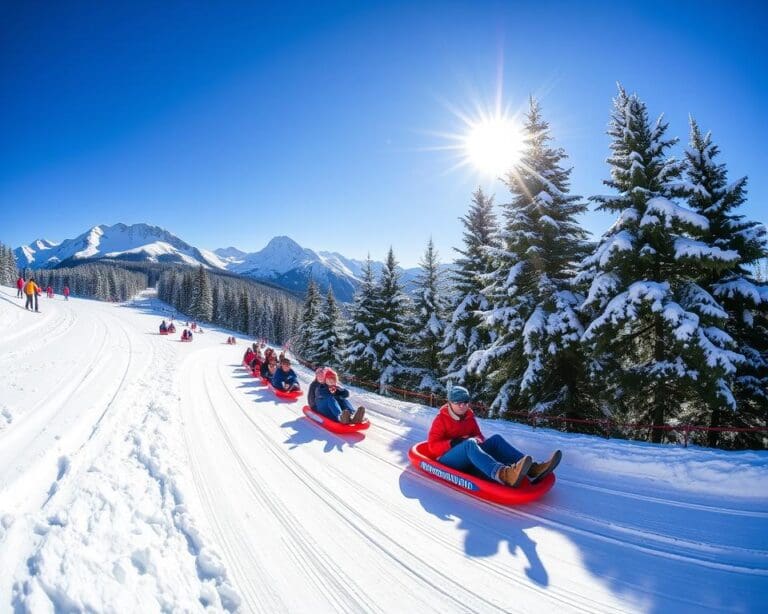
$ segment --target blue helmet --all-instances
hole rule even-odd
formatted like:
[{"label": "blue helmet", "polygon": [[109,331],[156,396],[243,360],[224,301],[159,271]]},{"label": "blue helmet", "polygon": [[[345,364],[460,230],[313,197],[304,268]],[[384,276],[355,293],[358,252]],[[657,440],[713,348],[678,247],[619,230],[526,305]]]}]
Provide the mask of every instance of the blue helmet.
[{"label": "blue helmet", "polygon": [[449,389],[448,395],[448,400],[451,402],[458,402],[456,403],[469,402],[470,400],[470,396],[469,392],[465,387],[459,386],[454,386]]}]

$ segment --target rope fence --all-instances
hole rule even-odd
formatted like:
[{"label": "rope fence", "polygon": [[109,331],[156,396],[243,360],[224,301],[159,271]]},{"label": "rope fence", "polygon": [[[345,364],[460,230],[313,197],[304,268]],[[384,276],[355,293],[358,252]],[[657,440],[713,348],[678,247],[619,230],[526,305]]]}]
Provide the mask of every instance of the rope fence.
[{"label": "rope fence", "polygon": [[[692,433],[707,432],[730,433],[768,433],[768,426],[763,427],[705,426],[688,424],[668,425],[658,425],[638,423],[621,423],[608,418],[602,419],[584,419],[542,414],[534,412],[518,412],[506,411],[503,416],[516,419],[516,421],[527,423],[534,428],[539,427],[544,423],[575,424],[595,427],[606,439],[621,431],[660,431],[669,433],[674,432],[682,434],[684,448],[688,446]],[[384,394],[401,397],[405,401],[412,399],[432,407],[439,407],[447,401],[445,397],[432,393],[425,393],[389,386],[383,386],[378,382],[369,381],[350,374],[343,374],[344,379],[359,386]],[[473,411],[487,416],[487,406],[481,403],[472,403]],[[314,371],[318,366],[299,358],[295,358],[301,365]]]}]

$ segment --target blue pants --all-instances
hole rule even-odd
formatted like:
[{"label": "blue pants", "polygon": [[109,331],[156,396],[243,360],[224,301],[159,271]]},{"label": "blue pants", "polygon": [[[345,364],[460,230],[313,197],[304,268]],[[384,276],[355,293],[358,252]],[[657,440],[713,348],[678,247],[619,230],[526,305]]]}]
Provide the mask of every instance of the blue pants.
[{"label": "blue pants", "polygon": [[339,399],[332,397],[317,403],[317,412],[339,423],[342,410],[346,409],[354,414],[355,410],[349,400],[345,398]]},{"label": "blue pants", "polygon": [[512,446],[500,435],[496,434],[490,437],[481,444],[473,439],[466,440],[454,447],[437,459],[441,463],[460,471],[471,473],[474,468],[490,479],[495,479],[500,468],[505,465],[512,465],[525,456]]}]

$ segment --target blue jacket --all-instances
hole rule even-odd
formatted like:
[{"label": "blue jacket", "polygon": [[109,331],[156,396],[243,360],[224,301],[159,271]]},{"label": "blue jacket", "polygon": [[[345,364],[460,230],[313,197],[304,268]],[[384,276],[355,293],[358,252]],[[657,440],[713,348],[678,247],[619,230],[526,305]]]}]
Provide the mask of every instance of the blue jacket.
[{"label": "blue jacket", "polygon": [[275,389],[282,390],[284,383],[290,386],[298,383],[298,379],[296,373],[291,369],[286,373],[279,366],[272,379],[272,384]]},{"label": "blue jacket", "polygon": [[348,398],[350,394],[348,390],[337,386],[335,393],[332,393],[326,384],[319,384],[316,389],[315,395],[317,407],[323,411],[330,411],[328,407],[329,403],[334,399],[344,399]]},{"label": "blue jacket", "polygon": [[310,383],[307,394],[308,405],[313,411],[317,411],[317,389],[320,385],[316,379]]}]

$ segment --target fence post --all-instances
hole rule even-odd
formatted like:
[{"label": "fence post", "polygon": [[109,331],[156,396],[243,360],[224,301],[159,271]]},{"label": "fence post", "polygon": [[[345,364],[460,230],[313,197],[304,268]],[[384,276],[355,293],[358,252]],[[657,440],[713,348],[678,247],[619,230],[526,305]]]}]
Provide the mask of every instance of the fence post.
[{"label": "fence post", "polygon": [[611,421],[610,419],[603,419],[601,421],[605,436],[606,439],[610,439]]}]

